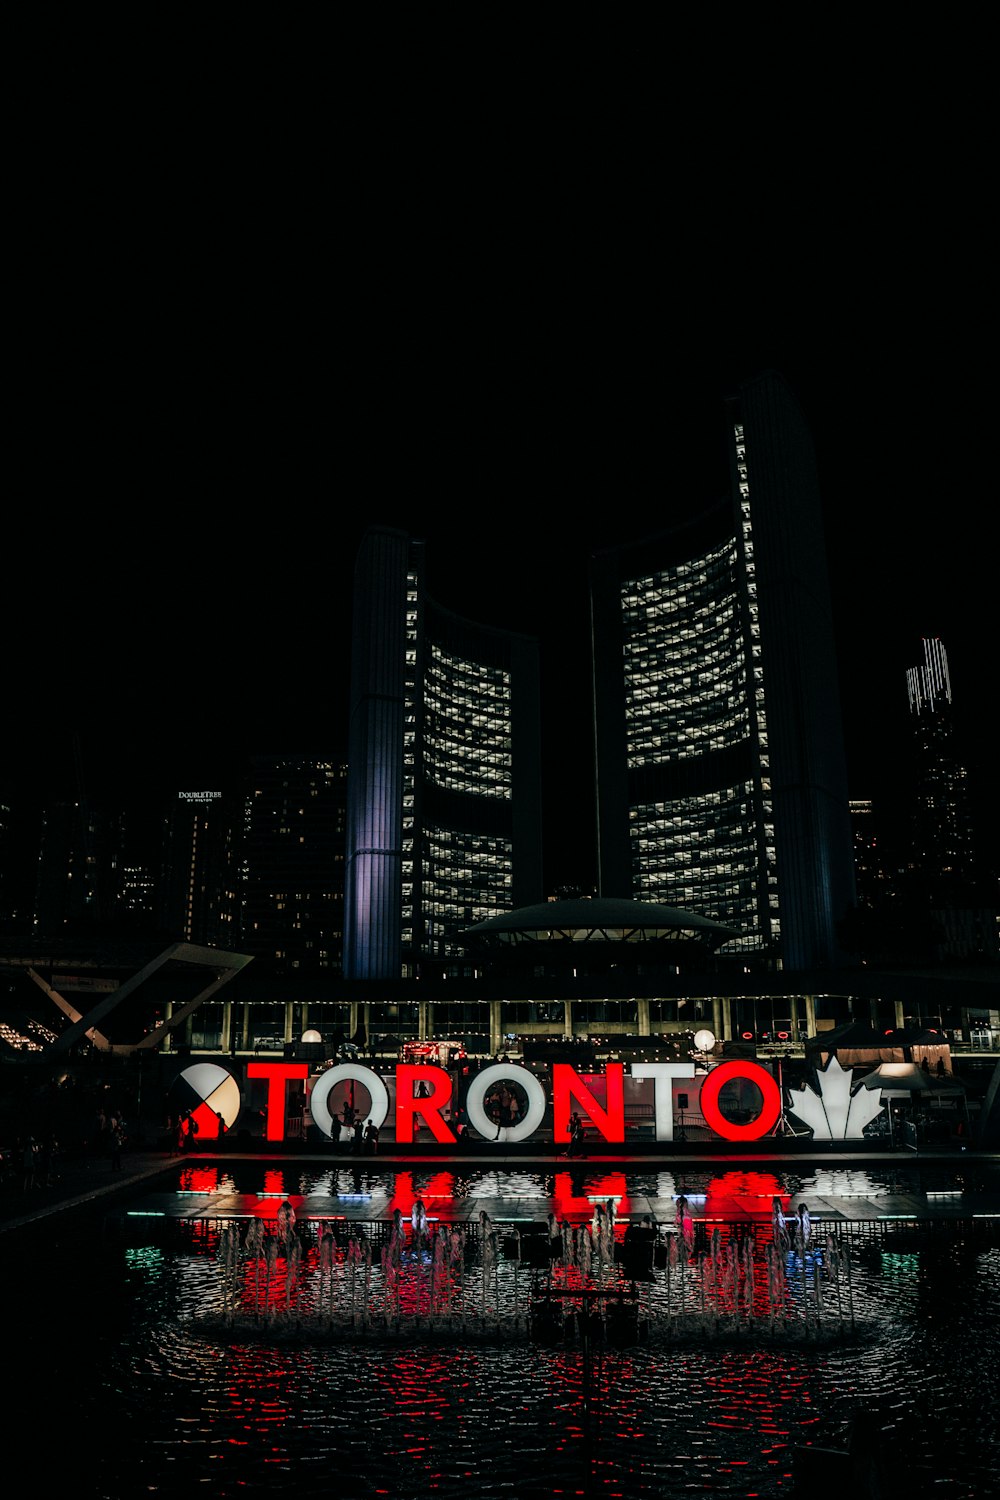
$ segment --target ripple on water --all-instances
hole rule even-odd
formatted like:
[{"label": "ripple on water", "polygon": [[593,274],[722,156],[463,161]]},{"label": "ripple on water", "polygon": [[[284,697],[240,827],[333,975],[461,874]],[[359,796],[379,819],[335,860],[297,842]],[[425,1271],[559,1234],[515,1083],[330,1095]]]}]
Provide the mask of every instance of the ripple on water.
[{"label": "ripple on water", "polygon": [[[661,1348],[547,1347],[516,1338],[493,1344],[372,1343],[350,1338],[275,1342],[211,1336],[202,1314],[217,1293],[215,1260],[184,1247],[122,1246],[81,1239],[72,1248],[47,1234],[33,1246],[32,1273],[78,1290],[38,1315],[39,1339],[46,1339],[46,1388],[73,1394],[61,1431],[77,1471],[73,1493],[125,1500],[210,1493],[214,1500],[245,1500],[256,1491],[395,1500],[469,1500],[469,1496],[650,1496],[671,1500],[699,1491],[717,1496],[792,1496],[796,1445],[841,1446],[859,1407],[874,1412],[886,1443],[932,1475],[934,1494],[980,1500],[994,1483],[1000,1386],[1000,1252],[960,1242],[860,1259],[852,1268],[854,1294],[875,1335],[849,1344],[736,1347],[691,1343]],[[632,1194],[664,1187],[658,1177],[645,1189],[630,1179]],[[42,1484],[46,1455],[42,1452],[34,1482]]]}]

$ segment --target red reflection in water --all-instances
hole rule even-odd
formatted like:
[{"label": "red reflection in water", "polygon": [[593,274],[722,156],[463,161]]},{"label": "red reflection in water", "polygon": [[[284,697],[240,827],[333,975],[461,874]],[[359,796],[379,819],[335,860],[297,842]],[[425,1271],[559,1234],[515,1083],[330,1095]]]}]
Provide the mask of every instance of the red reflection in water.
[{"label": "red reflection in water", "polygon": [[410,1214],[416,1194],[413,1183],[413,1173],[405,1171],[396,1171],[393,1192],[388,1204],[388,1208],[390,1215],[398,1208],[404,1215]]},{"label": "red reflection in water", "polygon": [[284,1199],[277,1197],[270,1197],[258,1199],[253,1208],[254,1216],[264,1221],[276,1220],[278,1213],[283,1201],[289,1203],[295,1212],[297,1217],[301,1216],[302,1205],[305,1201],[303,1195],[287,1194]]},{"label": "red reflection in water", "polygon": [[219,1169],[206,1167],[192,1167],[181,1170],[179,1181],[179,1191],[211,1193],[217,1190],[219,1183]]},{"label": "red reflection in water", "polygon": [[441,1171],[432,1175],[428,1180],[424,1192],[424,1198],[450,1198],[454,1191],[455,1183],[455,1173],[448,1171]]},{"label": "red reflection in water", "polygon": [[596,1199],[603,1206],[609,1198],[614,1202],[616,1215],[628,1215],[632,1212],[625,1172],[613,1172],[600,1175],[569,1171],[555,1173],[553,1190],[554,1210],[557,1219],[573,1222],[589,1221],[593,1215]]},{"label": "red reflection in water", "polygon": [[789,1196],[782,1188],[776,1176],[772,1173],[751,1171],[745,1172],[727,1171],[724,1176],[711,1179],[707,1185],[704,1212],[705,1217],[739,1220],[748,1213],[767,1221],[771,1220],[774,1199],[778,1198],[784,1208],[789,1203]]},{"label": "red reflection in water", "polygon": [[409,1217],[416,1197],[421,1197],[430,1213],[432,1206],[436,1216],[452,1220],[454,1206],[455,1174],[449,1170],[431,1174],[421,1192],[417,1190],[412,1172],[398,1171],[395,1177],[393,1192],[388,1203],[389,1215],[398,1208],[404,1217]]},{"label": "red reflection in water", "polygon": [[286,1193],[284,1173],[280,1170],[270,1169],[264,1172],[263,1184],[257,1201],[252,1208],[254,1216],[265,1221],[275,1220],[283,1200],[291,1204],[298,1216],[304,1202],[304,1196],[300,1194]]}]

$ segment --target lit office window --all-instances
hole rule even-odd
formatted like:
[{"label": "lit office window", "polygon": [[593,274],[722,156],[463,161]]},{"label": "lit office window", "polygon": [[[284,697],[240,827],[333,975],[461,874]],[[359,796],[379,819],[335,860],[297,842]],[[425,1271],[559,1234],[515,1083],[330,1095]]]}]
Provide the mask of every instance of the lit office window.
[{"label": "lit office window", "polygon": [[624,656],[627,752],[630,767],[692,759],[745,740],[749,726],[745,657],[738,608],[735,547],[729,542],[701,558],[629,583],[623,591]]},{"label": "lit office window", "polygon": [[422,909],[428,943],[441,956],[458,956],[464,951],[455,940],[455,933],[513,908],[513,850],[509,840],[499,837],[440,827],[428,827],[425,836],[422,875]]},{"label": "lit office window", "polygon": [[638,898],[690,911],[739,929],[741,937],[719,950],[727,954],[760,949],[764,942],[757,906],[759,858],[757,823],[753,811],[753,787],[747,783],[695,797],[636,806],[629,815],[634,885]]},{"label": "lit office window", "polygon": [[424,770],[429,779],[445,789],[510,800],[512,793],[511,718],[511,679],[508,671],[451,655],[435,645],[430,648],[424,686]]}]

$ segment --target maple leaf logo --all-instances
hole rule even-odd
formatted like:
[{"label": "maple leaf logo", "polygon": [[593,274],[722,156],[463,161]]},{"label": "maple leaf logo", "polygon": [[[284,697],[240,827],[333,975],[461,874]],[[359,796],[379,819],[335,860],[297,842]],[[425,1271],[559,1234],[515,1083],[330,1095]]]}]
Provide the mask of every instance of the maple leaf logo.
[{"label": "maple leaf logo", "polygon": [[821,1094],[806,1086],[788,1090],[794,1101],[787,1109],[812,1128],[815,1140],[835,1140],[862,1137],[865,1126],[883,1110],[879,1089],[867,1090],[863,1085],[851,1095],[852,1072],[842,1068],[834,1054],[824,1071],[819,1074]]}]

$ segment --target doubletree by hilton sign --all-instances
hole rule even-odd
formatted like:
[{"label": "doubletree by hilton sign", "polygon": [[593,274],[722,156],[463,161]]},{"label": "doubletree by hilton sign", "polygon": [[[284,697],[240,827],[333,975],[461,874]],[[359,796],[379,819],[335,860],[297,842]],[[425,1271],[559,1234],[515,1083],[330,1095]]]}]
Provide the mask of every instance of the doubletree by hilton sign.
[{"label": "doubletree by hilton sign", "polygon": [[[356,1083],[368,1092],[372,1105],[365,1113],[380,1129],[394,1107],[396,1141],[412,1143],[416,1124],[424,1124],[440,1144],[457,1144],[457,1138],[444,1112],[453,1106],[452,1078],[442,1067],[399,1063],[395,1069],[395,1106],[383,1077],[359,1063],[335,1064],[316,1078],[308,1102],[315,1127],[331,1138],[340,1130],[330,1108],[330,1095],[339,1083]],[[759,1140],[775,1128],[782,1111],[781,1089],[769,1070],[751,1060],[721,1062],[701,1077],[699,1096],[700,1112],[709,1128],[727,1142]],[[465,1104],[469,1125],[489,1141],[516,1142],[530,1138],[542,1125],[547,1109],[547,1090],[535,1074],[516,1064],[493,1064],[481,1070],[469,1084]],[[569,1116],[574,1109],[589,1119],[599,1136],[611,1144],[625,1142],[624,1064],[610,1062],[601,1076],[603,1103],[591,1087],[597,1076],[580,1073],[568,1063],[552,1065],[553,1139],[558,1145],[569,1142]],[[835,1057],[821,1077],[822,1097],[810,1089],[798,1090],[803,1102],[792,1110],[811,1120],[816,1138],[837,1139],[862,1134],[863,1127],[882,1106],[877,1095],[851,1096],[851,1072],[840,1069]],[[264,1132],[269,1141],[284,1140],[288,1084],[308,1080],[308,1064],[297,1062],[256,1062],[247,1064],[247,1077],[268,1082]],[[694,1062],[631,1064],[631,1077],[652,1082],[655,1139],[670,1142],[674,1135],[673,1082],[695,1078]],[[504,1080],[521,1086],[528,1105],[518,1122],[500,1130],[484,1109],[488,1093]],[[734,1123],[720,1109],[720,1095],[725,1085],[740,1078],[756,1086],[761,1099],[758,1115],[747,1123]]]}]

